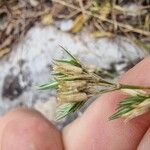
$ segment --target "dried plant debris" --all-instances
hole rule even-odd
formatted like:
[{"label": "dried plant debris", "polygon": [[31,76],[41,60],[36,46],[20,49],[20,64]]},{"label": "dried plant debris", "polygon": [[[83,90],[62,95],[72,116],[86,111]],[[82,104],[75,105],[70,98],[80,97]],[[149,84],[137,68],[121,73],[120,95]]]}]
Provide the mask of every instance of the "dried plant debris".
[{"label": "dried plant debris", "polygon": [[44,24],[42,25],[47,25],[51,23],[52,22],[52,18],[50,12],[50,6],[47,4],[51,3],[50,1],[46,1],[44,2],[36,0],[25,0],[27,1],[19,0],[4,0],[0,2],[0,57],[1,57],[10,51],[12,44],[20,39],[21,36],[25,34],[28,30],[28,29],[34,25],[36,21],[40,21]]},{"label": "dried plant debris", "polygon": [[55,59],[53,63],[53,76],[54,76],[53,80],[49,83],[39,86],[39,89],[42,90],[55,89],[57,92],[57,97],[59,104],[59,106],[56,115],[56,119],[59,120],[65,117],[71,113],[76,111],[83,106],[86,101],[90,98],[97,95],[108,92],[116,90],[120,90],[124,93],[128,93],[128,97],[119,103],[116,113],[110,117],[110,119],[114,119],[122,117],[127,119],[128,120],[140,115],[148,111],[150,107],[150,93],[144,91],[150,89],[150,87],[145,87],[133,85],[128,85],[115,82],[112,79],[104,77],[99,72],[100,69],[93,67],[91,69],[90,65],[86,65],[82,63],[68,52],[65,48],[62,47],[63,51],[68,54],[69,57],[62,59],[59,60]]},{"label": "dried plant debris", "polygon": [[14,43],[20,39],[20,36],[22,36],[37,22],[43,25],[48,25],[62,19],[62,20],[66,20],[71,19],[73,23],[72,22],[72,27],[68,27],[68,31],[72,33],[76,33],[80,31],[85,25],[90,30],[92,35],[97,38],[104,37],[113,37],[116,35],[123,35],[127,37],[131,37],[131,41],[139,47],[145,50],[150,51],[149,47],[150,35],[150,1],[144,0],[133,1],[129,0],[75,0],[25,0],[27,1],[19,0],[1,0],[0,3],[0,58],[6,54],[10,52],[13,43]]},{"label": "dried plant debris", "polygon": [[[71,18],[74,20],[73,26],[73,30],[69,30],[74,33],[75,33],[79,31],[85,26],[90,26],[90,28],[92,36],[99,38],[100,37],[112,37],[116,35],[122,35],[128,37],[134,37],[133,39],[131,38],[132,42],[141,48],[149,52],[150,30],[150,1],[144,0],[139,1],[123,0],[111,0],[113,1],[107,0],[75,0],[77,1],[67,0],[63,1],[59,0],[53,0],[53,3],[60,5],[64,5],[68,11],[66,15],[64,15],[64,19]],[[143,43],[141,46],[141,42]],[[140,43],[140,47],[139,45],[138,43]],[[62,18],[62,13],[61,16]]]}]

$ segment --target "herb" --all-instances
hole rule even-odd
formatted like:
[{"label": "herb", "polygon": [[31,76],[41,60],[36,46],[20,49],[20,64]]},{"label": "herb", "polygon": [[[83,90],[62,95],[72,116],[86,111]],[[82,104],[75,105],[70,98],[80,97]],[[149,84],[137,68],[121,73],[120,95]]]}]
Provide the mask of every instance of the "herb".
[{"label": "herb", "polygon": [[143,90],[150,89],[150,87],[146,87],[131,85],[122,84],[115,82],[113,82],[107,79],[104,79],[98,71],[96,71],[100,69],[94,68],[90,68],[90,66],[87,67],[87,66],[83,64],[72,55],[70,54],[68,50],[67,50],[61,46],[63,50],[69,57],[70,58],[59,60],[55,59],[53,63],[54,79],[52,82],[39,86],[39,89],[43,90],[52,89],[56,89],[57,91],[57,97],[60,104],[57,110],[57,112],[56,119],[59,120],[63,118],[76,111],[83,106],[86,101],[91,97],[104,93],[117,90],[120,90],[125,93],[128,93],[128,97],[119,103],[118,106],[116,113],[114,114],[109,118],[110,120],[119,118],[122,117],[127,119],[125,120],[129,120],[146,112],[147,112],[150,106],[150,94],[149,94]]}]

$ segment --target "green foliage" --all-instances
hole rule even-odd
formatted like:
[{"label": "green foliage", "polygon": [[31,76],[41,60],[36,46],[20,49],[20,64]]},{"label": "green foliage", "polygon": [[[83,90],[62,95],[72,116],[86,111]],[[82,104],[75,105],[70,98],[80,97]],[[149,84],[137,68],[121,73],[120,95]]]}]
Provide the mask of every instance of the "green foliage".
[{"label": "green foliage", "polygon": [[82,107],[84,103],[85,102],[75,102],[71,103],[66,103],[59,106],[56,113],[56,120],[58,121],[64,118],[70,114],[76,111]]},{"label": "green foliage", "polygon": [[56,89],[58,88],[58,82],[56,81],[52,81],[54,82],[43,84],[39,86],[38,87],[39,90],[43,90]]},{"label": "green foliage", "polygon": [[[132,115],[134,115],[135,110],[138,108],[139,104],[140,104],[149,98],[150,97],[140,95],[136,95],[134,96],[130,96],[125,99],[118,104],[117,112],[110,117],[109,119],[111,120],[126,116],[127,117],[131,117],[132,119]],[[136,115],[138,115],[137,113]]]}]

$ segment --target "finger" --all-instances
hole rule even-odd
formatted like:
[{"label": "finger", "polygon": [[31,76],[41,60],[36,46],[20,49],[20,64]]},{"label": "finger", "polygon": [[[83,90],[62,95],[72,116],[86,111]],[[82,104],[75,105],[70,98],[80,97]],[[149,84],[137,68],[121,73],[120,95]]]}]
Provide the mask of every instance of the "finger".
[{"label": "finger", "polygon": [[137,149],[138,150],[149,150],[150,148],[150,128],[149,128],[144,136],[141,141]]},{"label": "finger", "polygon": [[[108,117],[110,117],[114,112],[119,101],[123,99],[124,96],[120,92],[116,91],[118,92],[114,92],[102,95],[99,99],[92,104],[83,115],[83,116],[78,119],[64,129],[63,134],[65,146],[67,150],[95,150],[103,149],[108,150],[112,149],[113,150],[119,149],[120,150],[131,150],[136,149],[142,137],[146,131],[150,124],[150,113],[145,114],[132,120],[125,124],[122,119],[118,119],[113,121],[108,121]],[[147,58],[132,69],[124,75],[122,77],[121,82],[128,84],[145,85],[150,85],[150,58]]]},{"label": "finger", "polygon": [[62,150],[62,144],[61,135],[59,131],[47,120],[39,113],[35,111],[27,109],[17,109],[10,112],[3,117],[0,121],[0,146],[2,150],[42,150]]}]

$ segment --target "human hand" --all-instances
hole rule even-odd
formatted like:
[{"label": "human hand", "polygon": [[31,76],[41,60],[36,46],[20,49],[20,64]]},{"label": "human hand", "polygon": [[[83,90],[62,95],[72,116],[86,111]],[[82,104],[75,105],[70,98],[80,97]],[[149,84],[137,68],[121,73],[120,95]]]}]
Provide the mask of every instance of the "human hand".
[{"label": "human hand", "polygon": [[[108,117],[112,115],[117,107],[117,103],[123,99],[124,95],[118,91],[104,94],[99,98],[87,109],[83,115],[70,124],[64,128],[62,132],[58,131],[54,126],[39,113],[33,110],[25,109],[17,109],[10,112],[0,119],[0,150],[61,150],[65,149],[66,150],[132,150],[136,149],[141,150],[149,150],[150,144],[150,112],[147,113],[125,123],[123,119],[117,119],[112,121],[108,121]],[[120,78],[120,82],[130,84],[149,86],[150,84],[150,57],[148,57],[133,68]]]}]

